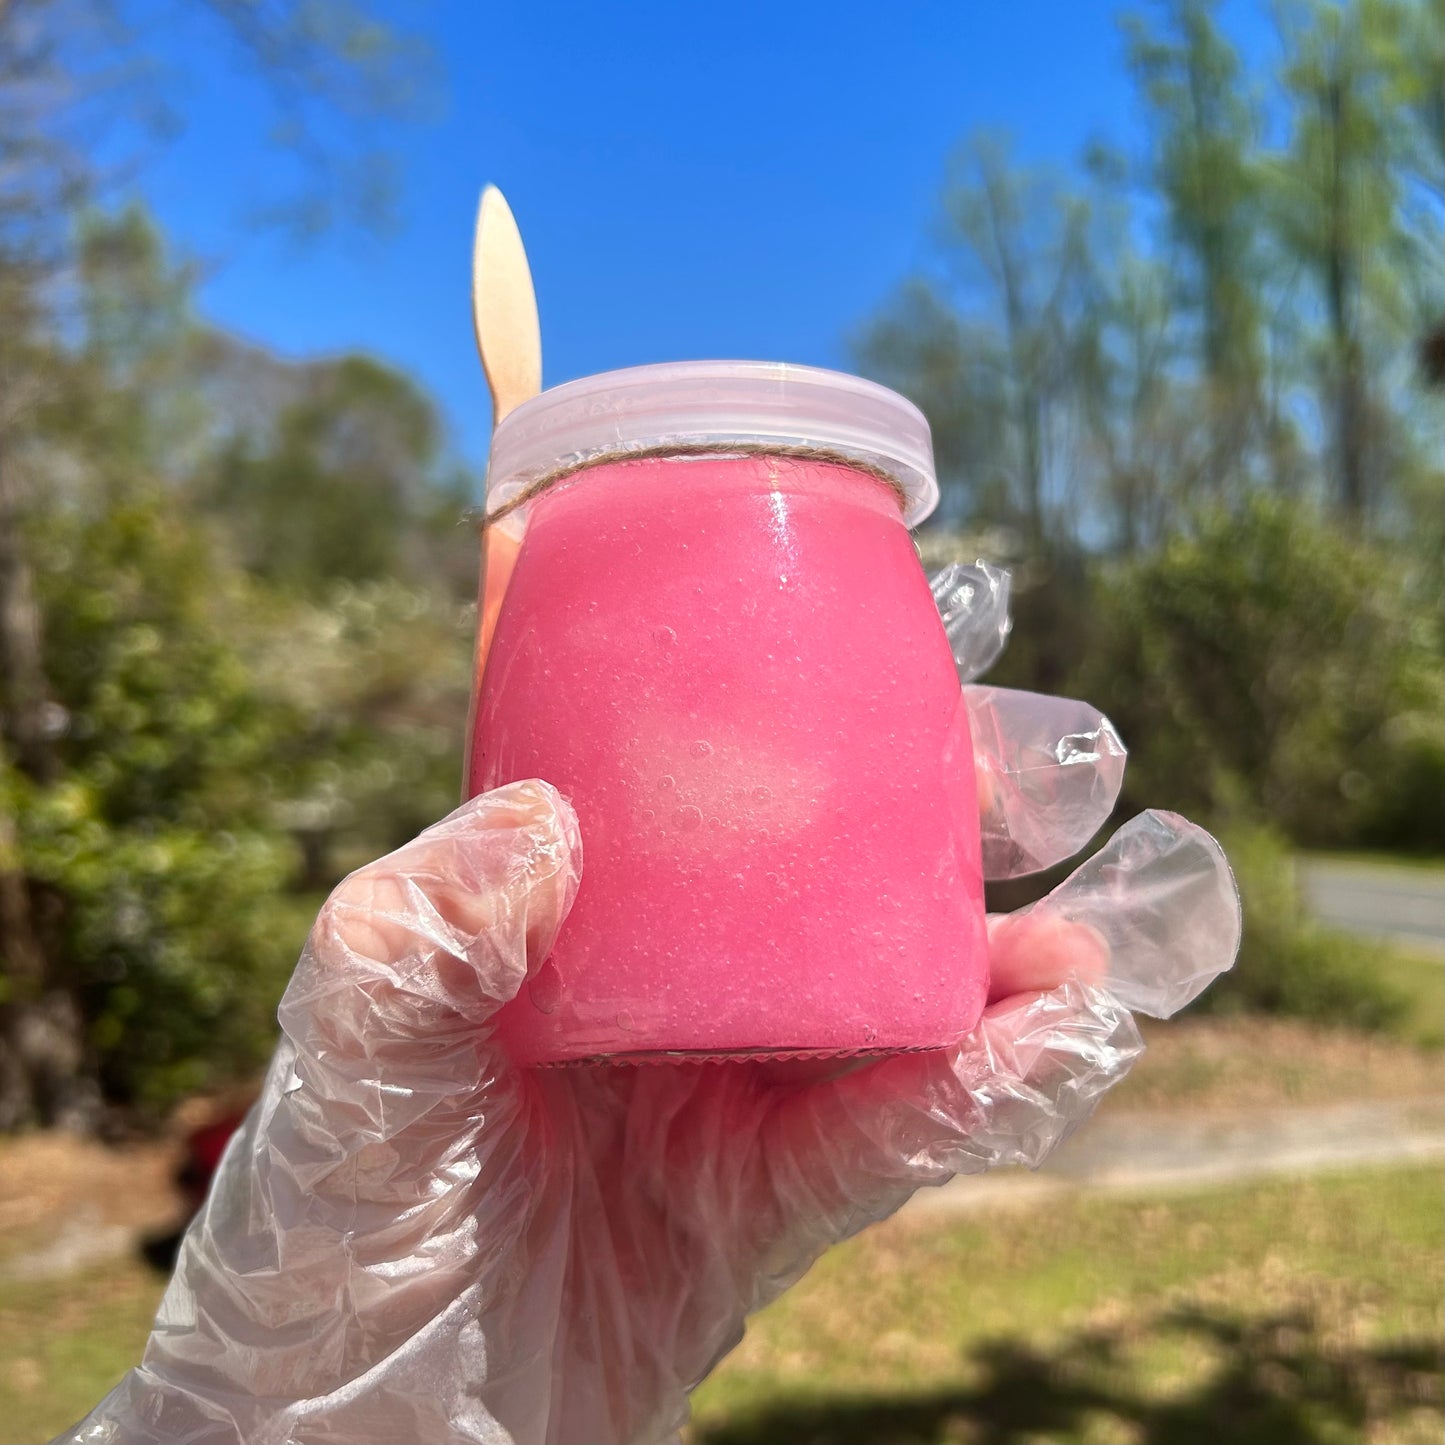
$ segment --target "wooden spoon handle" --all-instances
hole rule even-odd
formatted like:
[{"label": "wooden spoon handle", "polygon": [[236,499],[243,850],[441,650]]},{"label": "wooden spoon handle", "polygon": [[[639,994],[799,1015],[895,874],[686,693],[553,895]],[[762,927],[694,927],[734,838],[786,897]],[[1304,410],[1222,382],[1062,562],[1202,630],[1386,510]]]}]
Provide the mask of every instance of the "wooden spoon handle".
[{"label": "wooden spoon handle", "polygon": [[[520,234],[508,203],[496,187],[489,185],[483,191],[477,215],[473,254],[472,309],[477,346],[493,401],[493,430],[512,410],[541,391],[541,346],[539,322],[532,278]],[[472,694],[467,725],[466,768],[470,770],[478,696],[493,631],[520,543],[510,529],[487,526],[482,532],[481,579]]]},{"label": "wooden spoon handle", "polygon": [[483,191],[477,215],[473,257],[472,299],[475,333],[482,364],[493,399],[493,427],[520,404],[541,392],[541,339],[534,287],[523,244],[512,212],[501,192],[490,184]]}]

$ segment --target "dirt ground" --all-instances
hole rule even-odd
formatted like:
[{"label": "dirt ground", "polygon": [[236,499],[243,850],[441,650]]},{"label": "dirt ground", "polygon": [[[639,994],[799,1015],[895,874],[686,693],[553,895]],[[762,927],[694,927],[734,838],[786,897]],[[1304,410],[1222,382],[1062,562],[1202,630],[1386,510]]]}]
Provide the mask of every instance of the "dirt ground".
[{"label": "dirt ground", "polygon": [[64,1274],[132,1250],[139,1238],[172,1230],[185,1219],[187,1205],[174,1180],[190,1132],[246,1105],[249,1095],[230,1092],[221,1097],[192,1099],[177,1109],[160,1137],[114,1145],[61,1132],[35,1133],[0,1139],[0,1279]]},{"label": "dirt ground", "polygon": [[163,1227],[176,1219],[182,1203],[170,1180],[179,1148],[175,1142],[161,1142],[115,1148],[66,1135],[46,1134],[0,1142],[0,1258],[51,1241],[64,1223],[82,1216],[95,1227],[120,1227],[135,1233]]}]

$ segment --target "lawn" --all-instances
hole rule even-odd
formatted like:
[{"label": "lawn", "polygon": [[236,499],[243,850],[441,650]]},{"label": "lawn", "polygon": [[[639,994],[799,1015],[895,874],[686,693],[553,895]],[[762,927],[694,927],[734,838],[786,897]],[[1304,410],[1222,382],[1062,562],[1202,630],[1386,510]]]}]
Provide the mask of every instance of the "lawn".
[{"label": "lawn", "polygon": [[[754,1322],[744,1343],[697,1395],[697,1445],[788,1442],[1138,1441],[1153,1445],[1224,1440],[1278,1444],[1439,1440],[1445,1427],[1439,1354],[1442,1334],[1442,1180],[1438,1169],[1417,1167],[1329,1179],[1286,1182],[1143,1202],[1079,1196],[981,1219],[897,1218],[830,1254],[797,1289]],[[161,1286],[138,1266],[124,1261],[63,1281],[0,1284],[0,1418],[7,1441],[42,1441],[81,1415],[138,1355]]]},{"label": "lawn", "polygon": [[1438,1098],[1445,1080],[1445,1059],[1438,1046],[1441,1016],[1445,1016],[1445,997],[1439,1014],[1427,1014],[1430,996],[1445,983],[1445,969],[1429,961],[1399,980],[1412,1002],[1414,1025],[1406,1031],[1418,1040],[1427,1035],[1426,1020],[1435,1027],[1435,1047],[1390,1034],[1327,1028],[1292,1019],[1251,1016],[1183,1018],[1167,1022],[1141,1020],[1147,1050],[1126,1081],[1104,1099],[1103,1109],[1133,1112],[1272,1109],[1368,1100]]},{"label": "lawn", "polygon": [[1438,1048],[1445,1040],[1445,967],[1438,958],[1416,954],[1407,949],[1397,948],[1382,954],[1379,965],[1383,977],[1410,1000],[1410,1011],[1400,1027],[1403,1036],[1421,1046]]},{"label": "lawn", "polygon": [[144,1265],[122,1261],[59,1281],[0,1283],[0,1438],[19,1445],[45,1441],[83,1415],[139,1356],[161,1293],[161,1282]]},{"label": "lawn", "polygon": [[754,1321],[743,1344],[698,1392],[692,1438],[700,1445],[899,1445],[903,1442],[1122,1442],[1167,1445],[1226,1440],[1244,1445],[1438,1441],[1445,1432],[1445,1387],[1441,1365],[1445,1185],[1437,1168],[1415,1168],[1137,1202],[1076,1196],[1060,1204],[941,1224],[935,1216],[894,1220],[827,1256],[800,1287]]},{"label": "lawn", "polygon": [[[853,1442],[1139,1442],[1143,1445],[1435,1442],[1445,1436],[1441,1365],[1445,1185],[1437,1168],[1417,1168],[1273,1183],[1144,1202],[1080,1195],[953,1220],[934,1214],[891,1221],[829,1255],[794,1292],[754,1321],[743,1344],[699,1392],[692,1438],[699,1445],[849,1445]],[[1283,1019],[1199,1018],[1145,1026],[1150,1050],[1106,1110],[1248,1110],[1439,1094],[1445,968],[1407,958],[1399,982],[1418,1004],[1411,1035],[1436,1047]],[[139,1355],[162,1285],[144,1266],[125,1258],[61,1280],[0,1282],[0,1440],[42,1442],[81,1416]],[[0,1141],[0,1263],[43,1245],[82,1208],[98,1226],[154,1227],[174,1218],[170,1151],[160,1145],[113,1150],[56,1136]],[[307,899],[294,921],[298,939],[316,908]]]}]

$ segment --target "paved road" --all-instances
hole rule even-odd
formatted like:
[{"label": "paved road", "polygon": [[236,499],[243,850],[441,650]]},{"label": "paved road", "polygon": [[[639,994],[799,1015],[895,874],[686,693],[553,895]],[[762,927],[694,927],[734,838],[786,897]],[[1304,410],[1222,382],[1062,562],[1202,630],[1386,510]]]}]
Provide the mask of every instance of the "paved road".
[{"label": "paved road", "polygon": [[1367,936],[1388,938],[1445,960],[1445,871],[1312,859],[1299,863],[1299,881],[1309,907],[1322,924],[1345,931]]}]

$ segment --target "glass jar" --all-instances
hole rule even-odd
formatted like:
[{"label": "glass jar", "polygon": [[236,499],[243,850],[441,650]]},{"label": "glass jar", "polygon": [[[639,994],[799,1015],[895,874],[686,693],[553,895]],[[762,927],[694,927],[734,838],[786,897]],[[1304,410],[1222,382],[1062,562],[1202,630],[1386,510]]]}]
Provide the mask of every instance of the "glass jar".
[{"label": "glass jar", "polygon": [[686,363],[601,374],[548,391],[509,414],[496,431],[487,487],[491,521],[519,540],[509,577],[491,577],[473,700],[468,786],[472,794],[532,776],[552,782],[576,807],[585,855],[580,893],[550,956],[498,1017],[499,1036],[521,1065],[590,1060],[832,1056],[946,1046],[975,1025],[988,992],[979,830],[969,721],[948,641],[908,531],[937,501],[927,421],[901,396],[853,377],[773,363]]}]

